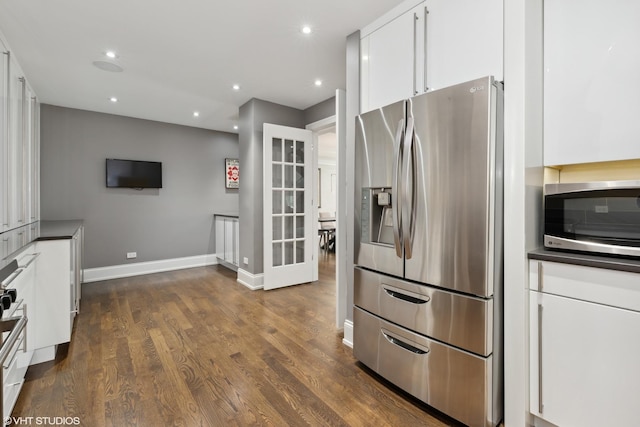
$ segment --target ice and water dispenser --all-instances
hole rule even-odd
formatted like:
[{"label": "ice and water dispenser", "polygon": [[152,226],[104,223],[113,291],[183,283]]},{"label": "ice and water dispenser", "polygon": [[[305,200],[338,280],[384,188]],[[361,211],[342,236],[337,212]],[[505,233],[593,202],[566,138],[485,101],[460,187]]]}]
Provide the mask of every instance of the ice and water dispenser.
[{"label": "ice and water dispenser", "polygon": [[393,197],[391,188],[362,188],[361,203],[361,241],[364,243],[374,243],[390,245],[394,245],[392,201]]}]

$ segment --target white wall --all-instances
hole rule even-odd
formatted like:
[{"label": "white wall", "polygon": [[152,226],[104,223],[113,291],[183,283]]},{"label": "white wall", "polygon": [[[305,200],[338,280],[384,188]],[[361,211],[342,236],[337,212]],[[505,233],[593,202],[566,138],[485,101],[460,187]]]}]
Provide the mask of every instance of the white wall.
[{"label": "white wall", "polygon": [[337,170],[335,162],[333,164],[327,163],[320,163],[319,161],[318,167],[320,170],[320,206],[318,210],[320,212],[329,212],[333,213],[336,212],[337,192]]}]

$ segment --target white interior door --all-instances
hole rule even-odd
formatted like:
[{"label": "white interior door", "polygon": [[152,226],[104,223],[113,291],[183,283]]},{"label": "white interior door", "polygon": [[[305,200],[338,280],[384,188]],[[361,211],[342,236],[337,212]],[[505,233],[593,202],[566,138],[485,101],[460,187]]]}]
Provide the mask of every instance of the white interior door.
[{"label": "white interior door", "polygon": [[264,289],[268,290],[312,281],[314,270],[313,253],[314,236],[317,232],[313,204],[314,172],[312,167],[313,153],[312,131],[270,124],[263,125],[264,185]]}]

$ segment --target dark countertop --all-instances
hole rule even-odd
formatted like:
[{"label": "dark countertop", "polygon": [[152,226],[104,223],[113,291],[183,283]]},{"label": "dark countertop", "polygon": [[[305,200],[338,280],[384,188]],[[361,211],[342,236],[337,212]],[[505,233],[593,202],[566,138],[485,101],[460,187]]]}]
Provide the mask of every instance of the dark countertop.
[{"label": "dark countertop", "polygon": [[56,240],[71,239],[75,233],[83,224],[83,220],[46,220],[44,221],[40,221],[40,235],[36,240]]},{"label": "dark countertop", "polygon": [[636,273],[640,273],[640,259],[620,257],[595,255],[555,250],[541,248],[528,252],[528,258],[536,260],[556,262],[614,270],[624,271]]},{"label": "dark countertop", "polygon": [[229,212],[224,212],[220,211],[222,212],[215,212],[213,213],[214,217],[217,216],[231,217],[235,218],[239,218],[239,213],[237,212],[227,211]]},{"label": "dark countertop", "polygon": [[58,240],[64,240],[71,239],[75,233],[83,224],[83,220],[50,220],[46,221],[39,221],[1,233],[0,234],[0,271],[9,265],[14,258],[16,253],[21,251],[35,241]]}]

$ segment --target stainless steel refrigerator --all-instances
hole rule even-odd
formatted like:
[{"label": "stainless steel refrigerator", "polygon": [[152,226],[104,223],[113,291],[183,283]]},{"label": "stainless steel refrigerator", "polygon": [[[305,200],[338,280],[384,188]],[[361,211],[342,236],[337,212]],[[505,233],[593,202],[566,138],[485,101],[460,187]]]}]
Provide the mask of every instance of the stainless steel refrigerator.
[{"label": "stainless steel refrigerator", "polygon": [[502,280],[503,145],[502,140],[502,84],[488,77],[427,93],[356,117],[355,221],[354,322],[354,356],[383,377],[433,407],[470,426],[495,426],[502,419],[503,405]]}]

